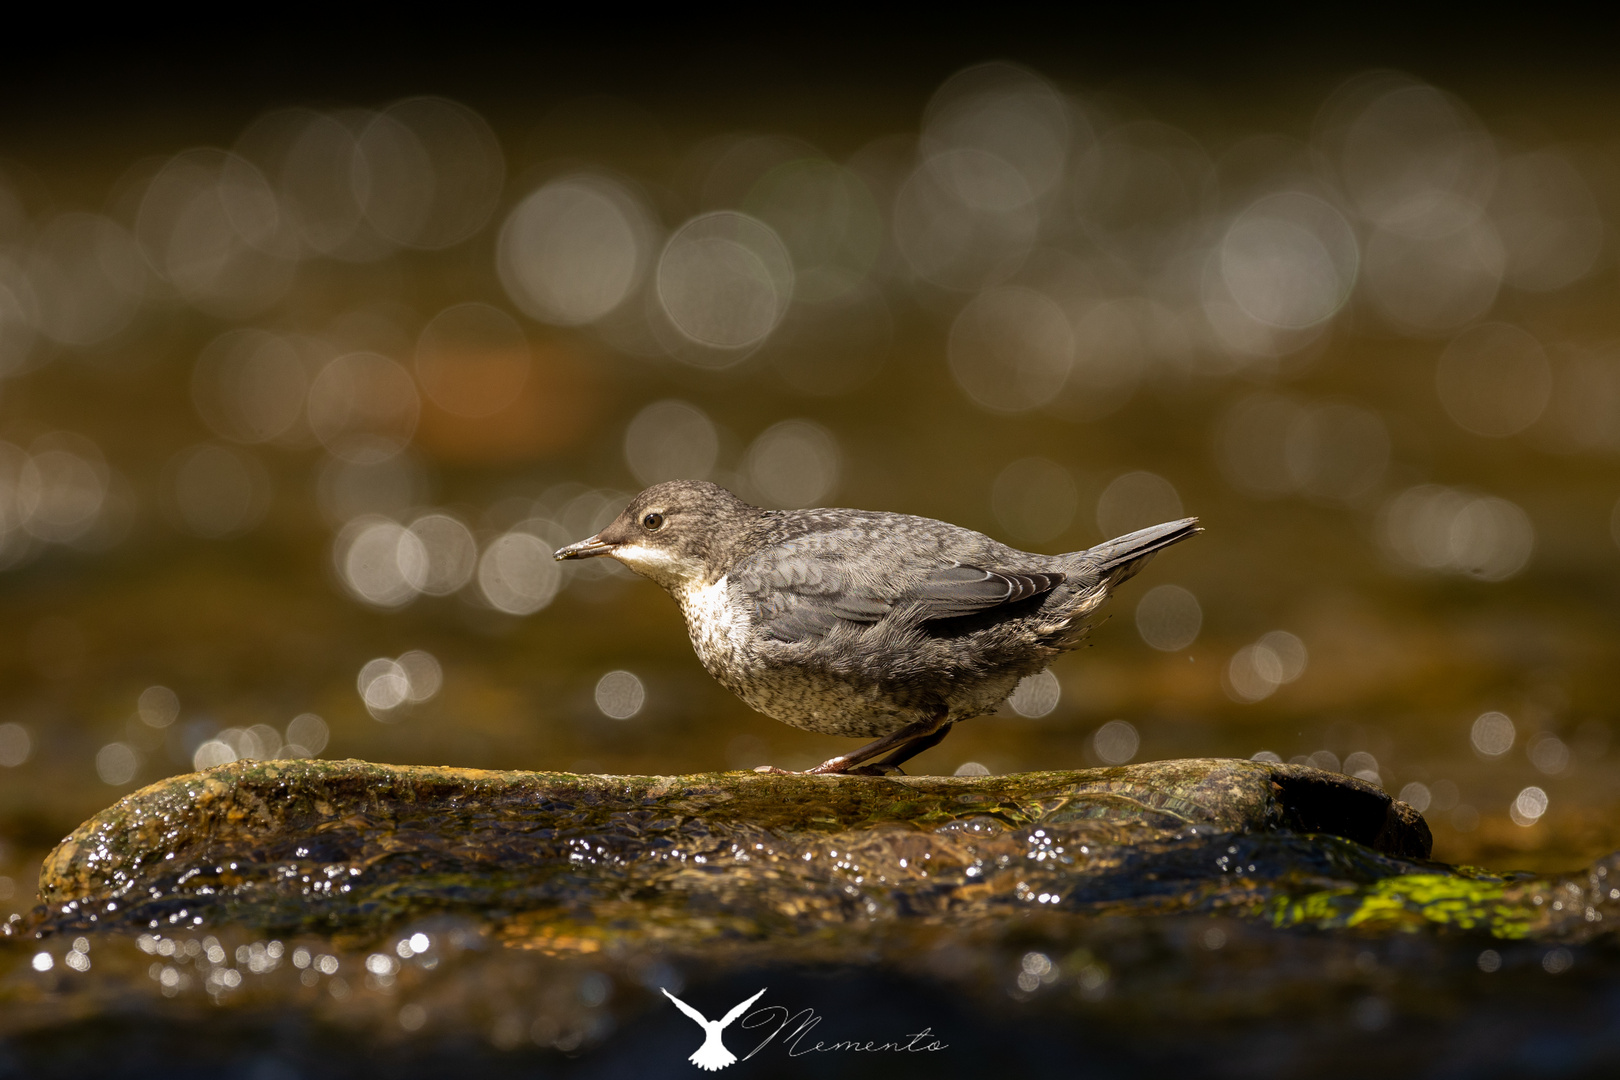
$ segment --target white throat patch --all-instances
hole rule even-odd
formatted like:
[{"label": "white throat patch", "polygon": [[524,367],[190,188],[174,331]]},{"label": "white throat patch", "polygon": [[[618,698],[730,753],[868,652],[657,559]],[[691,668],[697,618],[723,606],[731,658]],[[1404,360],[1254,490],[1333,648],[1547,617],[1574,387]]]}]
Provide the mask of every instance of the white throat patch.
[{"label": "white throat patch", "polygon": [[614,548],[610,555],[639,575],[646,577],[674,592],[702,581],[705,568],[697,562],[681,559],[668,550],[633,544],[623,544]]}]

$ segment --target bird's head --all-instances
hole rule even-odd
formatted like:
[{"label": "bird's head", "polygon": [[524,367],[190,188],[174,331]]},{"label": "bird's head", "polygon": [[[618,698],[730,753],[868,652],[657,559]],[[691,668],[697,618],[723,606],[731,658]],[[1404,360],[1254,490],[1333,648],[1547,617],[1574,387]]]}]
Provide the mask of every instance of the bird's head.
[{"label": "bird's head", "polygon": [[763,512],[723,488],[709,482],[677,480],[656,485],[640,492],[614,521],[595,535],[559,550],[553,556],[559,561],[607,555],[670,590],[714,581],[725,572],[732,550]]}]

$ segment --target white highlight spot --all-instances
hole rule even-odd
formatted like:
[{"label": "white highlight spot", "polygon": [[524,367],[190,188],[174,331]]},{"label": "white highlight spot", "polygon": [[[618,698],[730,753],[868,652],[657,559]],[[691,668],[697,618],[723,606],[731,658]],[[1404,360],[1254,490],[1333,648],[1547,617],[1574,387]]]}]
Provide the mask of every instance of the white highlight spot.
[{"label": "white highlight spot", "polygon": [[837,485],[842,457],[835,437],[823,426],[804,420],[787,420],[767,428],[749,447],[744,466],[752,486],[764,505],[775,508],[796,508],[820,506]]},{"label": "white highlight spot", "polygon": [[649,263],[653,226],[648,213],[623,186],[599,176],[575,175],[552,181],[527,196],[507,218],[501,229],[496,264],[507,295],[532,318],[557,325],[578,325],[596,322],[616,310],[639,285]]},{"label": "white highlight spot", "polygon": [[31,737],[27,729],[20,724],[14,722],[0,723],[0,766],[12,768],[22,765],[30,757],[33,746]]},{"label": "white highlight spot", "polygon": [[1533,826],[1546,812],[1550,802],[1545,791],[1538,786],[1527,786],[1517,795],[1510,809],[1510,816],[1514,823],[1522,827]]},{"label": "white highlight spot", "polygon": [[96,758],[96,767],[98,775],[103,782],[112,786],[122,786],[132,781],[141,761],[133,747],[121,742],[113,742],[102,747],[98,752]]},{"label": "white highlight spot", "polygon": [[508,614],[529,615],[547,606],[554,598],[561,585],[561,571],[553,559],[551,546],[534,534],[514,529],[491,542],[479,561],[477,577],[480,589],[491,606]]},{"label": "white highlight spot", "polygon": [[1103,724],[1093,736],[1093,747],[1098,757],[1107,764],[1118,765],[1129,762],[1138,752],[1140,745],[1140,737],[1134,726],[1126,721],[1117,719]]},{"label": "white highlight spot", "polygon": [[1136,608],[1135,619],[1140,635],[1149,646],[1160,651],[1175,652],[1185,649],[1196,640],[1201,628],[1202,616],[1201,608],[1194,594],[1182,587],[1171,584],[1157,586],[1145,593]]},{"label": "white highlight spot", "polygon": [[753,347],[770,335],[787,311],[794,289],[794,270],[787,250],[770,226],[735,211],[719,211],[692,219],[671,236],[659,260],[656,273],[657,296],[665,314],[681,334],[698,345],[736,353]]},{"label": "white highlight spot", "polygon": [[1238,702],[1251,703],[1267,698],[1280,686],[1295,680],[1303,674],[1308,662],[1308,649],[1295,634],[1279,630],[1264,634],[1256,643],[1242,647],[1232,658],[1224,671],[1224,682],[1229,696]]},{"label": "white highlight spot", "polygon": [[1472,725],[1470,736],[1473,747],[1481,755],[1493,758],[1500,757],[1510,750],[1516,738],[1516,730],[1513,721],[1506,715],[1498,711],[1490,711],[1479,716]]},{"label": "white highlight spot", "polygon": [[1514,577],[1528,562],[1535,547],[1535,528],[1522,508],[1504,499],[1436,485],[1420,485],[1404,491],[1383,507],[1381,532],[1387,552],[1400,563],[1419,569],[1456,574],[1494,582]]},{"label": "white highlight spot", "polygon": [[1434,798],[1428,786],[1420,782],[1414,781],[1408,783],[1402,787],[1397,797],[1399,801],[1406,803],[1419,813],[1426,812]]},{"label": "white highlight spot", "polygon": [[636,715],[643,707],[646,697],[644,684],[636,675],[628,671],[616,670],[604,674],[596,685],[594,695],[597,706],[604,715],[614,719],[624,720]]},{"label": "white highlight spot", "polygon": [[715,467],[719,451],[719,435],[706,414],[692,405],[676,400],[665,400],[648,405],[637,414],[627,429],[624,444],[626,461],[635,477],[645,486],[676,479],[707,479]]},{"label": "white highlight spot", "polygon": [[155,685],[144,690],[138,698],[138,712],[143,722],[154,728],[164,728],[170,725],[178,716],[180,706],[178,698],[174,691],[161,685]]},{"label": "white highlight spot", "polygon": [[1045,717],[1055,710],[1061,698],[1061,686],[1056,676],[1048,669],[1021,680],[1007,701],[1015,712],[1022,716],[1033,718]]}]

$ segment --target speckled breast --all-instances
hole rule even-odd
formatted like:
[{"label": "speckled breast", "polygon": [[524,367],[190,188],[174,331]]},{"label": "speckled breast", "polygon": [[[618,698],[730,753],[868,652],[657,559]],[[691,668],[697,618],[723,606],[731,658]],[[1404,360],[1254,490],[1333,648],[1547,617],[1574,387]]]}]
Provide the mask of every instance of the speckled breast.
[{"label": "speckled breast", "polygon": [[[691,587],[677,596],[694,650],[708,672],[752,708],[790,726],[835,735],[871,738],[888,734],[925,715],[928,710],[910,694],[903,699],[870,680],[854,680],[828,670],[818,659],[814,647],[762,642],[755,636],[750,604],[731,590],[725,577],[710,585]],[[981,715],[996,708],[1018,683],[1016,674],[952,682],[944,689],[951,722]]]}]

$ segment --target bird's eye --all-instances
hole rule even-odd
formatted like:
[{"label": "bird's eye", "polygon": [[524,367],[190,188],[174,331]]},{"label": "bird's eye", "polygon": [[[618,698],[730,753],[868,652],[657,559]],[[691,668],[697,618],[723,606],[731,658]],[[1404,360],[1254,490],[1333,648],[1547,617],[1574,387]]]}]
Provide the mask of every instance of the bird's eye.
[{"label": "bird's eye", "polygon": [[664,516],[660,513],[654,512],[646,514],[642,520],[643,526],[649,531],[656,531],[664,524]]}]

